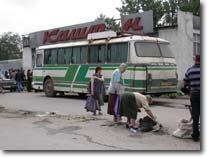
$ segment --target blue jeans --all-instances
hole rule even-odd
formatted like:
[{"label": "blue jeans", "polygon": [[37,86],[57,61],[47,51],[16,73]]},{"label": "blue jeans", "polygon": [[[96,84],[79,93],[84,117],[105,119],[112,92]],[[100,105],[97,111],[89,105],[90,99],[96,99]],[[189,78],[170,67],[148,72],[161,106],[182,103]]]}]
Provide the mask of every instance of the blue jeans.
[{"label": "blue jeans", "polygon": [[23,90],[22,81],[17,81],[17,88],[18,92],[22,92]]}]

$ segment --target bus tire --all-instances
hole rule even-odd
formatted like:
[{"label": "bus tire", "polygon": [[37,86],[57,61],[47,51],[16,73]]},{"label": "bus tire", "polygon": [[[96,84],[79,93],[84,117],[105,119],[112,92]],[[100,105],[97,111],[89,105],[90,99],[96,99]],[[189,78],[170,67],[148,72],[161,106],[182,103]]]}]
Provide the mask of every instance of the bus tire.
[{"label": "bus tire", "polygon": [[54,90],[53,80],[49,78],[50,79],[46,79],[46,81],[44,83],[44,91],[46,96],[49,97],[55,97],[56,96],[56,92]]},{"label": "bus tire", "polygon": [[63,92],[59,92],[59,96],[64,97],[65,95],[65,93]]}]

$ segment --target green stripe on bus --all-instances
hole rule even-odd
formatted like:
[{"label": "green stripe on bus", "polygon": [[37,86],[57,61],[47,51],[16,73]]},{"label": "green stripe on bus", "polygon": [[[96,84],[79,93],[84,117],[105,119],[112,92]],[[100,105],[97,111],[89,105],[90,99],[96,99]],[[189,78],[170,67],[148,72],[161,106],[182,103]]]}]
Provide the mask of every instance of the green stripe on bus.
[{"label": "green stripe on bus", "polygon": [[65,80],[68,81],[73,81],[74,78],[77,70],[79,66],[80,65],[70,65],[65,76]]},{"label": "green stripe on bus", "polygon": [[87,82],[89,81],[89,79],[85,77],[88,71],[89,67],[86,65],[82,65],[80,68],[75,80],[75,82],[80,82],[78,81]]},{"label": "green stripe on bus", "polygon": [[34,70],[67,70],[68,67],[42,67],[40,68],[34,68]]}]

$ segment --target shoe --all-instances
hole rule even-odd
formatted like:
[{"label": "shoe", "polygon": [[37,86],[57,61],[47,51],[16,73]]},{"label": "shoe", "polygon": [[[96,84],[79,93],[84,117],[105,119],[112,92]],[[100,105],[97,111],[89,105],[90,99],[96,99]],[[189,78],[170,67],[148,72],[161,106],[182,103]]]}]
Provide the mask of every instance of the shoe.
[{"label": "shoe", "polygon": [[137,129],[135,128],[130,128],[130,131],[133,133],[137,133]]},{"label": "shoe", "polygon": [[190,136],[192,136],[192,140],[196,142],[200,141],[199,140],[199,136],[197,136],[193,134]]},{"label": "shoe", "polygon": [[134,127],[130,125],[130,128],[132,128],[136,130],[138,130],[138,127]]},{"label": "shoe", "polygon": [[199,141],[199,137],[192,137],[192,139],[194,142],[198,142]]}]

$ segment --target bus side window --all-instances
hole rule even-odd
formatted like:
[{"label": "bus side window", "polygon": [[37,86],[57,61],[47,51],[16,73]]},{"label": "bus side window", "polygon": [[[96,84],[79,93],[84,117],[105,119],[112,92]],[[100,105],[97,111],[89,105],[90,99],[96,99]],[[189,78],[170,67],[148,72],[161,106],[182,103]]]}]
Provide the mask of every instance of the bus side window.
[{"label": "bus side window", "polygon": [[43,54],[37,54],[36,59],[36,66],[38,67],[42,67],[43,65],[42,61],[43,63]]},{"label": "bus side window", "polygon": [[86,46],[82,46],[84,47],[80,47],[81,55],[81,63],[84,64],[87,62],[87,57],[88,47]]},{"label": "bus side window", "polygon": [[75,47],[74,46],[73,51],[72,63],[76,64],[80,64],[81,62],[81,56],[80,51],[80,47]]},{"label": "bus side window", "polygon": [[66,64],[71,64],[72,62],[72,48],[66,48],[65,51],[65,58]]},{"label": "bus side window", "polygon": [[105,63],[105,52],[106,46],[104,45],[99,45],[98,48],[98,56],[97,63]]},{"label": "bus side window", "polygon": [[105,63],[105,52],[106,46],[104,45],[92,45],[94,46],[90,46],[89,57],[89,63]]},{"label": "bus side window", "polygon": [[65,59],[65,52],[63,48],[59,48],[61,49],[58,49],[58,64],[66,64]]},{"label": "bus side window", "polygon": [[51,64],[51,50],[49,49],[47,50],[45,50],[44,55],[44,64],[47,64],[45,65],[50,64]]},{"label": "bus side window", "polygon": [[57,49],[53,49],[52,51],[51,49],[51,64],[57,64],[57,51],[58,53]]},{"label": "bus side window", "polygon": [[107,55],[107,62],[110,63],[118,63],[127,62],[128,50],[128,43],[117,43],[113,44],[109,44],[108,46]]}]

